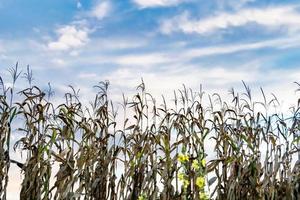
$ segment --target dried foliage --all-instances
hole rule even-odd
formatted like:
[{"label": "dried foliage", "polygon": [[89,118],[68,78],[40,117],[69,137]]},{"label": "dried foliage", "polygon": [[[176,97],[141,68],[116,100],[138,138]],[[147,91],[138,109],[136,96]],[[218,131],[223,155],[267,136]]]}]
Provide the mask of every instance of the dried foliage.
[{"label": "dried foliage", "polygon": [[[257,102],[253,100],[248,86],[244,82],[245,92],[241,94],[231,91],[232,102],[224,102],[218,94],[209,95],[210,106],[204,106],[202,89],[196,93],[184,87],[174,93],[174,103],[167,103],[163,97],[161,106],[146,90],[143,81],[137,88],[137,93],[130,100],[124,96],[118,113],[108,94],[108,82],[100,82],[95,88],[97,92],[89,107],[81,104],[78,91],[70,86],[71,93],[65,93],[65,103],[55,106],[50,102],[51,89],[46,93],[32,84],[32,73],[28,67],[24,75],[30,86],[19,92],[18,100],[14,100],[14,86],[20,74],[17,66],[10,70],[14,83],[7,89],[1,78],[0,113],[0,199],[6,199],[6,190],[8,182],[8,171],[11,163],[17,164],[21,168],[22,176],[20,199],[31,200],[57,199],[62,200],[76,199],[93,200],[104,199],[119,200],[172,200],[195,199],[300,199],[300,174],[299,133],[300,129],[299,106],[292,109],[293,116],[285,119],[283,114],[269,112],[269,107],[280,106],[275,96],[268,102],[262,89],[263,102]],[[14,145],[14,149],[20,149],[26,153],[26,162],[22,163],[10,158],[12,124],[16,117],[24,123],[17,130],[23,134]]]}]

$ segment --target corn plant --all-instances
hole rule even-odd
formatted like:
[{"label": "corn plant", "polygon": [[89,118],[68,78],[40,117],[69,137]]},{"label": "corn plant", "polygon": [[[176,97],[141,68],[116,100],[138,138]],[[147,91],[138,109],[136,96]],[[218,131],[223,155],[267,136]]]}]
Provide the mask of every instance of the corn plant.
[{"label": "corn plant", "polygon": [[[15,164],[20,167],[22,174],[20,193],[20,199],[37,200],[49,199],[66,200],[73,199],[96,200],[101,199],[120,200],[165,200],[250,199],[260,199],[264,200],[287,199],[295,200],[300,198],[300,155],[299,151],[300,125],[299,104],[291,108],[291,117],[276,111],[281,105],[274,94],[269,100],[261,88],[261,102],[255,99],[249,87],[243,82],[244,92],[236,92],[233,88],[226,100],[218,94],[205,94],[201,88],[196,92],[184,86],[179,90],[174,91],[174,98],[170,100],[164,97],[155,97],[148,92],[143,81],[136,89],[136,93],[130,97],[123,95],[123,103],[118,103],[109,97],[109,82],[100,82],[94,88],[96,93],[89,105],[82,104],[80,91],[70,85],[70,91],[64,95],[65,99],[60,105],[55,106],[51,101],[53,91],[50,84],[47,92],[33,84],[33,76],[29,66],[24,74],[29,86],[16,92],[15,83],[21,73],[17,66],[11,69],[12,83],[8,88],[0,77],[1,92],[0,97],[0,199],[6,199],[6,189],[9,179],[8,173],[10,164]],[[14,158],[10,158],[12,126],[17,119],[23,123],[17,129],[21,135],[14,145],[14,149],[21,149],[25,154],[25,162],[18,161]]]}]

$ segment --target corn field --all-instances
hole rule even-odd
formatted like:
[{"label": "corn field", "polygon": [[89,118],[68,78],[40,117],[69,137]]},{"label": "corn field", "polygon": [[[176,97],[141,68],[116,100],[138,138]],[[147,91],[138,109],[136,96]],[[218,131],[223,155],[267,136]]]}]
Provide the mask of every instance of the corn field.
[{"label": "corn field", "polygon": [[[51,91],[46,92],[33,84],[32,72],[28,67],[24,74],[16,67],[10,69],[12,80],[9,87],[0,79],[0,192],[0,199],[6,200],[10,166],[15,164],[20,168],[22,176],[19,197],[23,200],[44,200],[48,199],[67,200],[107,200],[200,200],[215,199],[219,200],[262,199],[300,199],[300,156],[299,152],[300,126],[299,106],[291,108],[292,116],[288,117],[282,113],[269,112],[270,108],[280,106],[275,96],[269,100],[261,89],[262,102],[254,101],[249,87],[244,83],[245,92],[239,93],[232,89],[229,94],[231,100],[226,102],[217,94],[207,95],[210,104],[203,103],[206,94],[200,89],[196,92],[184,87],[174,92],[174,98],[159,101],[148,92],[143,81],[136,89],[136,94],[130,97],[123,96],[123,102],[115,103],[109,96],[109,82],[101,82],[95,86],[96,93],[89,106],[81,103],[77,90],[70,86],[70,92],[65,94],[64,103],[55,106],[51,101]],[[27,79],[28,87],[20,91],[16,91],[15,84],[22,77]],[[25,157],[25,162],[21,162],[10,156],[11,151],[21,150]],[[13,145],[11,138],[15,131],[21,132],[21,136]],[[21,124],[17,128],[13,128],[14,124]]]}]

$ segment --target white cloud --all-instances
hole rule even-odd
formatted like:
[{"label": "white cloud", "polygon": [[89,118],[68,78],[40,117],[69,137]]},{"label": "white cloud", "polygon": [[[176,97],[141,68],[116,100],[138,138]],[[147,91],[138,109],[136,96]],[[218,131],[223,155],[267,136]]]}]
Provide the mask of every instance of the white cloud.
[{"label": "white cloud", "polygon": [[[92,18],[96,18],[100,20],[104,18],[111,12],[112,8],[111,2],[107,0],[99,2],[91,9],[91,10],[86,13],[84,17],[80,20],[74,21],[69,24],[62,27],[56,30],[56,33],[58,37],[56,41],[52,41],[48,43],[47,47],[51,50],[73,50],[80,47],[84,46],[89,40],[89,33],[95,31],[95,27],[92,27],[91,24],[88,19]],[[78,0],[77,3],[77,8],[81,8],[82,4]],[[77,51],[72,51],[75,52]]]},{"label": "white cloud", "polygon": [[103,1],[99,3],[90,11],[90,15],[91,17],[95,17],[99,20],[100,20],[106,17],[111,12],[112,8],[112,6],[110,2],[108,1]]},{"label": "white cloud", "polygon": [[290,31],[298,31],[300,24],[300,13],[297,11],[295,6],[285,6],[281,7],[260,8],[250,9],[244,9],[234,13],[227,13],[225,12],[219,13],[214,16],[202,19],[191,19],[190,14],[186,12],[178,16],[162,21],[160,28],[161,32],[165,34],[169,34],[173,32],[182,32],[188,34],[194,33],[201,34],[208,34],[216,31],[222,29],[227,29],[231,27],[239,27],[244,26],[250,23],[254,23],[268,28],[279,28],[283,27]]},{"label": "white cloud", "polygon": [[77,25],[68,25],[63,27],[56,30],[58,37],[57,41],[53,41],[48,43],[48,48],[51,50],[68,50],[84,46],[89,40],[88,34],[90,32],[88,28],[76,26]]},{"label": "white cloud", "polygon": [[158,7],[164,7],[177,5],[185,1],[186,0],[133,0],[133,2],[139,6],[141,8]]}]

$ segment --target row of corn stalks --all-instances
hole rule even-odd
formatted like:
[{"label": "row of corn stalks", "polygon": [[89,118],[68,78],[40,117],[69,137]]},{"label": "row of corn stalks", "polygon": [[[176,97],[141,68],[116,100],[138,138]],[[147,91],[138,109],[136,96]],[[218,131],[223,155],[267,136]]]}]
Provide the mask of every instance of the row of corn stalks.
[{"label": "row of corn stalks", "polygon": [[[300,121],[298,106],[292,109],[292,117],[287,117],[274,111],[269,114],[270,107],[275,108],[280,106],[275,96],[269,101],[261,89],[263,100],[259,102],[253,100],[249,87],[245,85],[245,93],[230,92],[230,101],[224,102],[218,94],[207,95],[201,90],[197,92],[184,88],[174,92],[174,99],[167,101],[163,98],[160,103],[147,91],[143,82],[137,88],[136,94],[131,98],[123,97],[122,103],[113,103],[108,94],[109,86],[108,82],[101,82],[95,87],[96,95],[89,105],[82,105],[79,94],[73,87],[66,95],[64,103],[54,106],[51,102],[51,91],[45,92],[32,84],[32,73],[28,67],[26,73],[20,73],[17,67],[10,69],[13,79],[9,87],[0,79],[1,90],[0,101],[0,199],[6,200],[9,177],[8,173],[11,163],[20,167],[22,174],[22,183],[20,183],[20,199],[31,200],[57,199],[62,200],[76,199],[93,200],[179,200],[198,199],[202,200],[213,199],[300,199],[300,160],[298,152]],[[21,74],[28,82],[28,88],[15,92],[15,83]],[[20,148],[26,155],[25,163],[10,157],[11,152]],[[21,136],[12,144],[11,137],[17,131]],[[22,126],[12,130],[12,124],[21,121]],[[208,97],[209,105],[204,102],[204,97]]]}]

